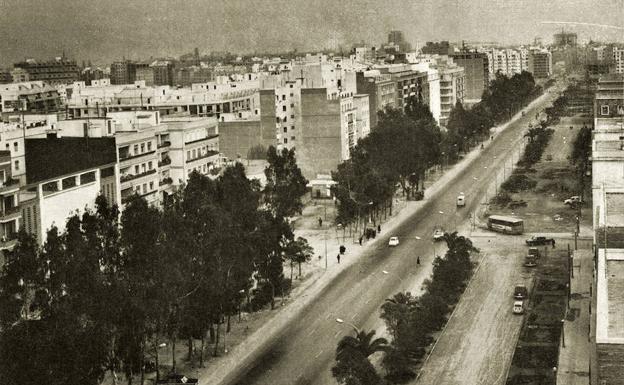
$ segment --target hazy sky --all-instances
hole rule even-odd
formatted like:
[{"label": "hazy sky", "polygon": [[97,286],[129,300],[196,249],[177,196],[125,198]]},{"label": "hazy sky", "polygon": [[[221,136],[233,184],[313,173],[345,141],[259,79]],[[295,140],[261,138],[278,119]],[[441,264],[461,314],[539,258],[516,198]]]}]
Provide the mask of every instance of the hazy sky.
[{"label": "hazy sky", "polygon": [[[297,48],[301,51],[337,47],[359,41],[376,44],[385,40],[389,29],[401,29],[412,43],[434,40],[473,40],[515,43],[529,42],[540,35],[547,43],[561,26],[541,23],[545,21],[559,21],[606,24],[624,27],[624,0],[0,0],[0,65],[6,65],[28,57],[43,58],[59,56],[64,49],[68,56],[80,61],[90,59],[95,63],[106,64],[123,56],[134,59],[168,55],[177,56],[198,47],[203,54],[211,50],[228,50],[232,52],[257,52]],[[580,40],[587,38],[624,41],[624,30],[582,26],[571,26],[566,28],[578,32]]]}]

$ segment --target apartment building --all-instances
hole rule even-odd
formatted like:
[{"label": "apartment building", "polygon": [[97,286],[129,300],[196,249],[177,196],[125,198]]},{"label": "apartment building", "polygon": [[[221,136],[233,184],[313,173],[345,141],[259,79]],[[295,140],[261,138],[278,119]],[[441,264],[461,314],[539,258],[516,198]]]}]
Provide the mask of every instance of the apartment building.
[{"label": "apartment building", "polygon": [[125,60],[121,61],[113,62],[110,66],[110,78],[111,84],[117,85],[132,84],[136,81],[136,73],[137,67],[136,63]]},{"label": "apartment building", "polygon": [[624,286],[624,78],[620,75],[607,75],[600,78],[594,104],[594,128],[592,146],[592,200],[596,269],[594,273],[595,301],[596,310],[595,319],[595,329],[591,331],[595,339],[597,363],[597,383],[606,384],[624,384],[624,368],[621,364],[624,360],[624,298],[622,294]]},{"label": "apartment building", "polygon": [[63,57],[58,57],[53,60],[43,61],[38,61],[33,59],[29,59],[23,62],[15,63],[12,73],[13,81],[17,82],[42,81],[52,85],[57,84],[69,84],[80,79],[80,71],[75,61],[66,59]]},{"label": "apartment building", "polygon": [[30,81],[28,82],[14,83],[4,84],[0,85],[0,113],[44,113],[58,111],[61,109],[61,96],[56,88],[41,81]]},{"label": "apartment building", "polygon": [[544,49],[540,50],[535,49],[530,51],[529,58],[529,66],[528,71],[532,73],[535,79],[548,79],[552,74],[552,56],[549,51]]},{"label": "apartment building", "polygon": [[372,130],[377,126],[378,116],[378,112],[383,110],[387,107],[392,108],[396,108],[397,83],[393,81],[389,74],[382,74],[377,70],[370,70],[356,73],[356,85],[358,94],[365,94],[369,95],[369,124]]},{"label": "apartment building", "polygon": [[[96,197],[104,190],[117,190],[119,177],[115,142],[114,138],[42,138],[38,139],[25,139],[26,178],[25,183],[20,192],[19,206],[25,230],[35,236],[41,245],[45,242],[48,230],[54,225],[63,230],[68,216],[88,208],[94,209]],[[117,205],[120,201],[111,201]]]},{"label": "apartment building", "polygon": [[464,98],[471,101],[471,103],[476,103],[481,100],[484,91],[488,88],[489,82],[489,64],[487,55],[483,53],[462,51],[451,55],[453,62],[457,64],[457,66],[464,68],[465,84],[464,83],[465,91]]},{"label": "apartment building", "polygon": [[397,65],[379,65],[374,67],[383,74],[387,74],[391,76],[392,81],[396,83],[396,98],[395,105],[399,108],[404,108],[412,98],[426,105],[429,105],[429,86],[426,73],[414,71],[409,64],[401,64]]}]

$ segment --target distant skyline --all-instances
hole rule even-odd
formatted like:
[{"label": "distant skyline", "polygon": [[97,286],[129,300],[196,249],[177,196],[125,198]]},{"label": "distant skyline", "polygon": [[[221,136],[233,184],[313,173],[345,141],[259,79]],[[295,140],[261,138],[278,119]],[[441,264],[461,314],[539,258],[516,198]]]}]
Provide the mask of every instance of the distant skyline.
[{"label": "distant skyline", "polygon": [[[562,30],[561,26],[543,22],[554,21],[610,25],[624,27],[624,0],[515,0],[212,0],[0,0],[0,65],[7,66],[27,58],[48,59],[65,53],[79,62],[91,60],[95,64],[104,65],[121,58],[146,59],[152,56],[176,56],[193,51],[196,46],[202,54],[212,51],[229,51],[233,53],[274,52],[296,49],[305,52],[329,48],[349,47],[354,43],[362,41],[369,44],[378,44],[385,41],[389,30],[402,30],[411,44],[442,40],[459,41],[496,41],[502,44],[531,43],[535,37],[541,37],[545,43],[551,42],[553,33]],[[581,40],[624,41],[624,30],[585,25],[564,25],[567,31],[578,33]]]}]

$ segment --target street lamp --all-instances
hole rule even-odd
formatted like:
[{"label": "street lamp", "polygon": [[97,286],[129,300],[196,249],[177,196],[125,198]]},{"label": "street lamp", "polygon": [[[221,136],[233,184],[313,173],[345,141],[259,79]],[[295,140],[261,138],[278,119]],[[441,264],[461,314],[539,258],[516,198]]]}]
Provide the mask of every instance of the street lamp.
[{"label": "street lamp", "polygon": [[353,324],[340,318],[336,318],[335,321],[340,324],[346,324],[352,327],[356,333],[357,334],[361,333],[360,332],[360,330]]}]

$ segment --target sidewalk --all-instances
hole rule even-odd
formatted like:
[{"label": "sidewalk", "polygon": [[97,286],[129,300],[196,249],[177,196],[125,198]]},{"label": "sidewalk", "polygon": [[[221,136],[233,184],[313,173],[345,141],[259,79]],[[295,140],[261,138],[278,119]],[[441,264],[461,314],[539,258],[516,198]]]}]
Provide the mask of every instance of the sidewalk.
[{"label": "sidewalk", "polygon": [[[327,227],[324,220],[323,228],[295,230],[295,235],[307,237],[316,257],[312,262],[326,271],[321,274],[315,274],[302,282],[293,291],[292,298],[287,305],[275,310],[270,320],[235,347],[224,357],[198,376],[200,385],[212,385],[227,384],[236,379],[243,370],[261,357],[281,331],[297,318],[301,311],[314,301],[331,281],[335,279],[343,270],[356,263],[366,249],[387,241],[387,236],[408,218],[416,213],[431,200],[435,198],[446,185],[466,169],[479,155],[481,151],[478,145],[460,161],[449,169],[426,190],[425,201],[398,202],[403,208],[393,207],[393,215],[381,224],[382,233],[362,246],[349,242],[348,233],[344,244],[347,250],[339,265],[336,258],[339,246],[343,244],[342,237],[337,240],[335,227]],[[498,133],[522,116],[520,112],[508,122],[493,129],[493,134]],[[524,109],[530,108],[551,95],[545,93]],[[327,269],[325,270],[325,243],[327,248]],[[492,141],[486,141],[484,145],[489,146]],[[318,255],[322,255],[321,261],[318,260]]]},{"label": "sidewalk", "polygon": [[571,292],[569,306],[564,324],[563,338],[565,342],[565,347],[561,343],[559,354],[559,365],[557,375],[557,385],[589,385],[589,370],[591,351],[594,345],[589,341],[590,315],[589,307],[591,302],[590,287],[592,283],[593,267],[592,250],[583,249],[575,251],[573,255],[573,272],[574,276],[571,280]]}]

